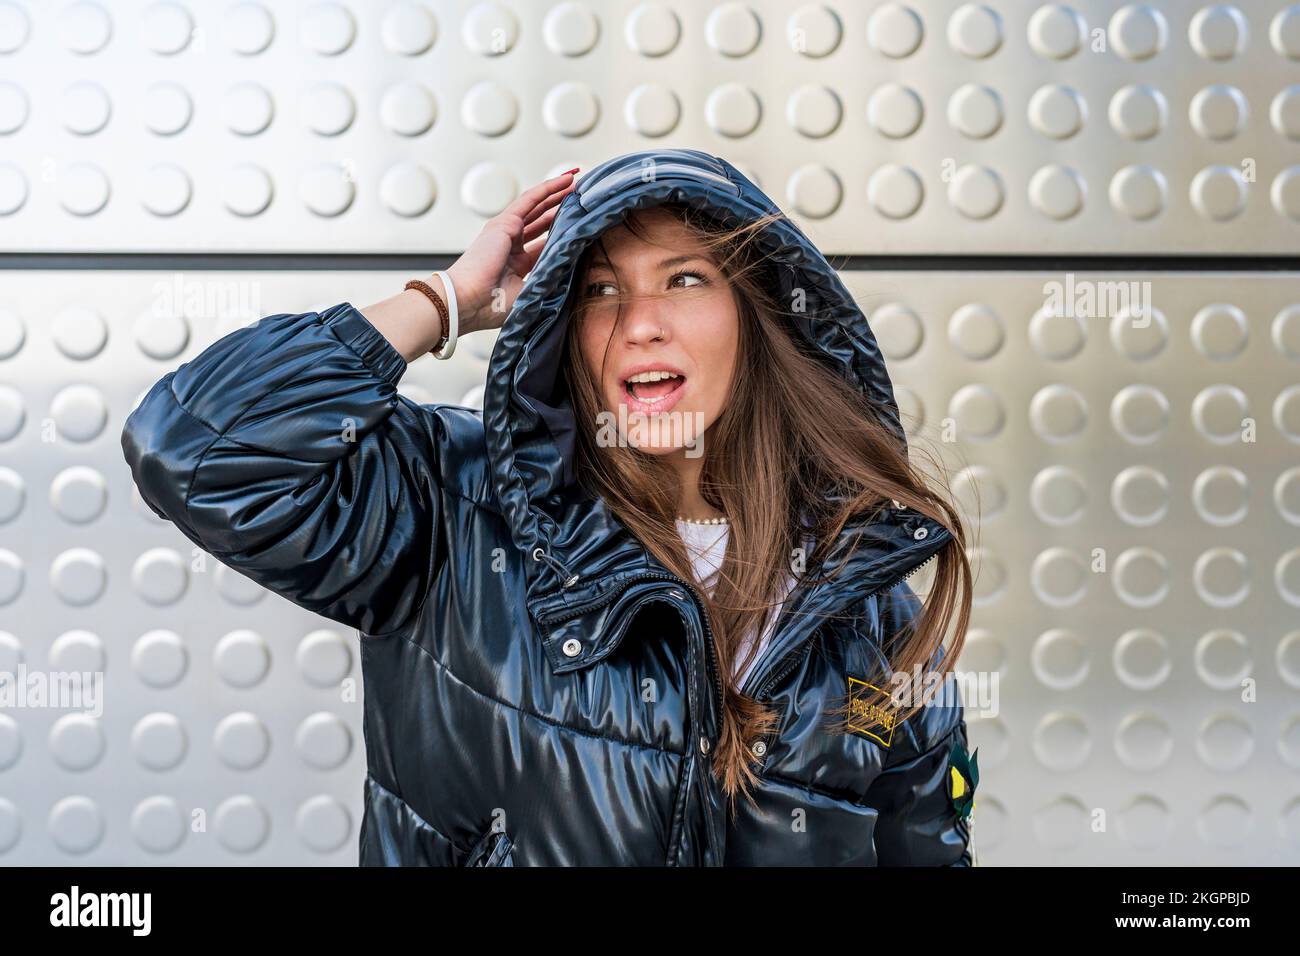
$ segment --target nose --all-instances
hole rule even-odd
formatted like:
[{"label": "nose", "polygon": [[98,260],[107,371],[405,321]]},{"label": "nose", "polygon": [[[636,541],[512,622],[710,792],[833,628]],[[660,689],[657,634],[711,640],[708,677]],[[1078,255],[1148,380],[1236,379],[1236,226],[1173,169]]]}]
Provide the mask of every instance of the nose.
[{"label": "nose", "polygon": [[660,302],[653,297],[646,300],[635,300],[625,306],[623,325],[623,334],[626,345],[640,345],[655,342],[666,342],[671,336],[671,325],[660,307]]}]

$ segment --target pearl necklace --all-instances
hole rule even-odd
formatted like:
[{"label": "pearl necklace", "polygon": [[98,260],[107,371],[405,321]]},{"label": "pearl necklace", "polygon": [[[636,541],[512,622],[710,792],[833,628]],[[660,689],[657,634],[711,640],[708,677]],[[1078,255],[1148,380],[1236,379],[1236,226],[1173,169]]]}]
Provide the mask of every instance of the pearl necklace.
[{"label": "pearl necklace", "polygon": [[729,520],[725,516],[705,519],[689,519],[682,516],[678,515],[677,520],[690,524],[711,525],[718,525],[729,524]]}]

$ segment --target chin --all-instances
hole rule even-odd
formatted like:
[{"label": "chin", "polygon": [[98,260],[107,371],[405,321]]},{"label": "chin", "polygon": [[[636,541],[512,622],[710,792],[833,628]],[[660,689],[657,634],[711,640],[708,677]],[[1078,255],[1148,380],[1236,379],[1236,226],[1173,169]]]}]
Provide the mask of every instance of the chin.
[{"label": "chin", "polygon": [[679,407],[669,412],[648,415],[644,413],[630,410],[625,404],[608,413],[620,421],[620,432],[626,445],[648,454],[659,456],[683,452],[694,457],[701,453],[703,436],[709,423],[703,413]]}]

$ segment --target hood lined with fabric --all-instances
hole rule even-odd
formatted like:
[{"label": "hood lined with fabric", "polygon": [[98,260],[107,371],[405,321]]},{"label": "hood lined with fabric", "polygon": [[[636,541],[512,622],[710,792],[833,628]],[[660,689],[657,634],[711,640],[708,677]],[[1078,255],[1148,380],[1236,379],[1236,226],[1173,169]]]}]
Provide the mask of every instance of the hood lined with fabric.
[{"label": "hood lined with fabric", "polygon": [[[780,209],[752,182],[725,160],[693,148],[637,151],[607,160],[578,179],[576,188],[560,203],[544,248],[503,325],[492,354],[485,391],[484,422],[494,487],[517,546],[550,566],[562,585],[578,579],[584,572],[582,537],[592,541],[615,530],[602,502],[593,502],[592,522],[561,539],[554,510],[576,483],[575,458],[578,423],[566,392],[561,369],[578,263],[585,249],[606,229],[621,222],[630,211],[676,201],[699,209],[731,228]],[[888,372],[868,322],[837,273],[820,251],[790,219],[783,218],[768,225],[755,240],[771,267],[783,302],[802,289],[807,311],[789,316],[798,334],[816,349],[879,409],[883,421],[906,449],[906,439]]]}]

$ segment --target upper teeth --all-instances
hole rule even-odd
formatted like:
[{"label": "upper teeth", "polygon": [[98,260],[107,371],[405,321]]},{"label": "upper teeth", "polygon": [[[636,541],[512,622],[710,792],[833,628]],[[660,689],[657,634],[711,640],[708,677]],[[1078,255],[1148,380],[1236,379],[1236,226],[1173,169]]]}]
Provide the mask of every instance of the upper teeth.
[{"label": "upper teeth", "polygon": [[675,373],[671,373],[666,371],[649,371],[636,374],[628,378],[626,382],[633,383],[648,383],[678,377]]}]

